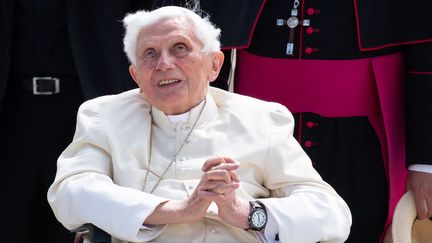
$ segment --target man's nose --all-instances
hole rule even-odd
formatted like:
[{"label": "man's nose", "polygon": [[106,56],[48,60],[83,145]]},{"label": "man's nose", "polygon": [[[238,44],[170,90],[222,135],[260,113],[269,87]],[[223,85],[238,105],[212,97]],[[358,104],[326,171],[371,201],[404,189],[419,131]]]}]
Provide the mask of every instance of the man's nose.
[{"label": "man's nose", "polygon": [[174,57],[168,53],[166,52],[162,52],[159,57],[157,63],[157,67],[156,65],[157,70],[164,71],[171,69],[172,69],[175,67],[174,62]]}]

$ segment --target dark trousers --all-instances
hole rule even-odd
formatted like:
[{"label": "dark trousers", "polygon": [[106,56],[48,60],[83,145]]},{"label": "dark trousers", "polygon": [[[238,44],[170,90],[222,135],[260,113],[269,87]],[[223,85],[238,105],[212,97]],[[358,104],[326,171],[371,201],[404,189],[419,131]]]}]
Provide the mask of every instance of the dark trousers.
[{"label": "dark trousers", "polygon": [[3,222],[0,232],[2,242],[27,243],[31,242],[60,243],[73,242],[73,235],[56,220],[47,201],[47,191],[54,179],[56,171],[56,160],[72,139],[75,128],[77,108],[83,100],[80,88],[52,95],[34,95],[27,90],[22,89],[16,85],[9,85],[0,114],[0,159],[1,163],[0,180],[2,187],[1,206]]},{"label": "dark trousers", "polygon": [[380,144],[376,134],[366,117],[328,118],[322,117],[312,113],[302,113],[294,115],[296,123],[295,136],[300,140],[300,144],[310,157],[315,168],[320,174],[338,193],[346,202],[350,208],[352,215],[352,227],[347,243],[378,243],[385,224],[388,208],[388,196],[386,179]]}]

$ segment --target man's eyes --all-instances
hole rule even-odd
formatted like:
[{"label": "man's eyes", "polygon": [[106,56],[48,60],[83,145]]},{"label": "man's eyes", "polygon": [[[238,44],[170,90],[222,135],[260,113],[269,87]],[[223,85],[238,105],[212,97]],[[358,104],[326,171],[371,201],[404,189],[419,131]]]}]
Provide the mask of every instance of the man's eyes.
[{"label": "man's eyes", "polygon": [[[181,56],[186,54],[189,50],[188,46],[186,44],[182,43],[177,43],[170,49],[170,53],[175,56]],[[159,52],[155,49],[153,48],[149,48],[144,51],[142,57],[148,59],[153,59],[159,56]]]},{"label": "man's eyes", "polygon": [[143,57],[146,58],[153,58],[157,56],[157,54],[156,50],[152,49],[148,49],[144,52]]},{"label": "man's eyes", "polygon": [[187,51],[188,48],[187,47],[185,44],[179,43],[180,44],[176,44],[173,49],[175,52],[182,52]]}]

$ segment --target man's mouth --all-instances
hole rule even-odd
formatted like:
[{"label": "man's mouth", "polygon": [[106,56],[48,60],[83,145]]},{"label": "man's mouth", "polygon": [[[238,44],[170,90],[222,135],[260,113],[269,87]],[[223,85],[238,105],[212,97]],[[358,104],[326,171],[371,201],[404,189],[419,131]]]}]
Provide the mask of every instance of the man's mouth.
[{"label": "man's mouth", "polygon": [[180,80],[178,79],[167,79],[159,81],[158,85],[161,87],[162,86],[168,85],[171,84],[178,82],[180,82]]}]

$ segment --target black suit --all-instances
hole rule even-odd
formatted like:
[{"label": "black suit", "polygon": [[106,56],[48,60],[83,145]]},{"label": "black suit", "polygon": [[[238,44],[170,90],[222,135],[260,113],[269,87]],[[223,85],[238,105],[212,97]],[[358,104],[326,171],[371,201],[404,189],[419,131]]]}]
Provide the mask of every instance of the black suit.
[{"label": "black suit", "polygon": [[[123,29],[121,21],[125,14],[134,10],[133,8],[146,7],[148,1],[141,1],[143,6],[136,6],[130,1],[105,1],[101,0],[95,1],[79,1],[67,0],[69,36],[80,84],[83,87],[82,91],[86,99],[109,93],[116,93],[136,86],[129,77],[128,70],[123,68],[128,66],[128,62],[124,53],[122,43]],[[0,5],[1,9],[0,24],[1,31],[0,40],[0,104],[6,91],[7,79],[8,81],[12,49],[12,34],[14,6],[14,0],[3,0]]]},{"label": "black suit", "polygon": [[[78,107],[83,101],[102,95],[121,92],[136,87],[128,72],[128,62],[122,46],[123,28],[121,21],[125,14],[139,8],[147,8],[151,1],[83,0],[68,0],[63,3],[66,8],[65,24],[70,47],[70,55],[74,64],[73,77],[68,80],[60,75],[60,92],[52,95],[33,95],[31,81],[33,76],[59,76],[59,73],[48,73],[20,74],[18,70],[22,69],[31,70],[27,66],[16,68],[21,62],[13,62],[13,58],[17,56],[14,46],[15,9],[18,0],[2,0],[0,4],[0,151],[1,166],[0,181],[3,188],[1,206],[3,212],[4,224],[0,232],[2,242],[32,242],[36,241],[57,243],[72,242],[73,236],[57,222],[46,200],[46,191],[54,179],[56,168],[56,159],[72,138],[75,126],[75,118]],[[46,66],[40,70],[47,70]]]}]

